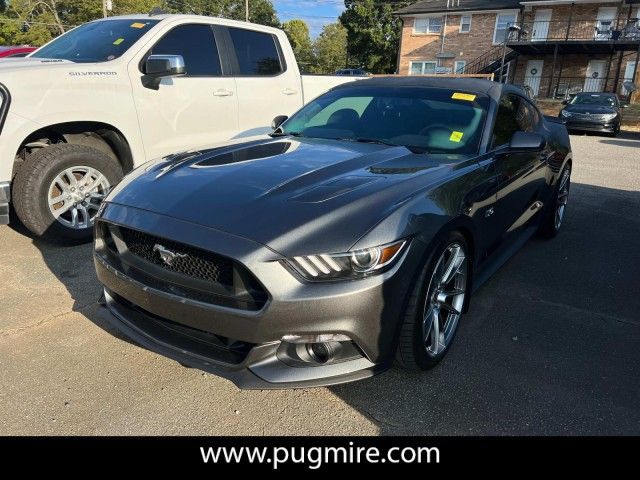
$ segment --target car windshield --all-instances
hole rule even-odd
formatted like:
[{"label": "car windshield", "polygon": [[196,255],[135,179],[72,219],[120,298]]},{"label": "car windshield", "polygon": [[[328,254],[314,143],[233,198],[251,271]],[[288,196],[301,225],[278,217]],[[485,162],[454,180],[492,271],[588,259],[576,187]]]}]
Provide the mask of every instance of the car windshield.
[{"label": "car windshield", "polygon": [[617,101],[615,97],[610,95],[592,94],[581,94],[575,96],[569,104],[576,105],[593,105],[613,107],[617,105]]},{"label": "car windshield", "polygon": [[59,37],[30,55],[35,58],[58,59],[67,60],[78,63],[92,63],[108,61],[120,57],[126,50],[160,20],[111,20],[91,22],[80,26]]},{"label": "car windshield", "polygon": [[437,88],[403,87],[398,88],[357,86],[337,89],[319,97],[305,106],[281,126],[281,133],[289,135],[404,146],[419,152],[468,154],[477,153],[481,141],[489,100],[486,96],[447,89]]}]

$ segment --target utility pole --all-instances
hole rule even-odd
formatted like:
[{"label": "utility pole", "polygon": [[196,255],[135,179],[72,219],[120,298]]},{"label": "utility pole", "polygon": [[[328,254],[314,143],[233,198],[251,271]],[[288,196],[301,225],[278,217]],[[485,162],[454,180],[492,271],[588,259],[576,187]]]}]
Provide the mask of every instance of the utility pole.
[{"label": "utility pole", "polygon": [[103,18],[106,18],[107,16],[107,0],[102,0]]},{"label": "utility pole", "polygon": [[245,21],[248,22],[249,20],[249,0],[245,0]]}]

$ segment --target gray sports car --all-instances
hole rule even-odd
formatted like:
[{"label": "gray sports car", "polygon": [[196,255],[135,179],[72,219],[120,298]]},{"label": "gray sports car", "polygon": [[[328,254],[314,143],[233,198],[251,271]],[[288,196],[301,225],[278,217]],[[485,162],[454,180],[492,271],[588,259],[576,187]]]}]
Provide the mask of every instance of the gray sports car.
[{"label": "gray sports car", "polygon": [[136,342],[181,362],[228,378],[242,388],[281,388],[335,384],[364,378],[387,369],[396,361],[407,369],[426,369],[438,364],[451,346],[459,323],[470,306],[470,294],[536,232],[552,237],[560,230],[568,200],[572,159],[569,138],[562,122],[544,117],[519,88],[482,80],[397,77],[365,80],[339,86],[303,107],[290,118],[277,117],[271,136],[213,149],[176,154],[140,167],[117,186],[100,209],[95,234],[95,265],[114,324]]}]

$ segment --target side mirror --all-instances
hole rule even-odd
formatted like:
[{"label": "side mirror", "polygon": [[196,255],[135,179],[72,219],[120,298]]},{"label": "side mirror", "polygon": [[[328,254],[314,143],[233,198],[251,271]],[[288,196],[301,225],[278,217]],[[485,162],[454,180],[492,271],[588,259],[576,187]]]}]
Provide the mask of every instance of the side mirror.
[{"label": "side mirror", "polygon": [[144,74],[142,80],[143,87],[158,90],[162,78],[186,74],[185,62],[181,55],[150,55],[145,62]]},{"label": "side mirror", "polygon": [[284,115],[277,115],[273,120],[271,124],[272,129],[275,130],[281,126],[288,118],[288,116]]},{"label": "side mirror", "polygon": [[546,145],[546,141],[544,137],[536,133],[529,133],[521,131],[517,131],[513,136],[509,144],[509,152],[534,152],[543,150]]},{"label": "side mirror", "polygon": [[566,99],[562,101],[562,105],[567,105],[569,104],[569,100]]}]

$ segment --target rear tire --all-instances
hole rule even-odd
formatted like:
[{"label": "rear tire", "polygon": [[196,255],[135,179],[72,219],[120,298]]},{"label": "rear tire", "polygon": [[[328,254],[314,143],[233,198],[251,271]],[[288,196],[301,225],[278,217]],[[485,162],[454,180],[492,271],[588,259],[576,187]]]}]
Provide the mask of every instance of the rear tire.
[{"label": "rear tire", "polygon": [[26,228],[34,234],[59,243],[79,243],[91,240],[92,236],[93,218],[97,212],[97,206],[110,189],[122,179],[123,173],[120,164],[105,153],[87,146],[70,144],[57,144],[34,151],[28,156],[18,170],[13,183],[12,202],[17,215]]},{"label": "rear tire", "polygon": [[550,204],[547,210],[540,226],[539,233],[544,237],[549,238],[553,238],[558,234],[563,223],[569,196],[570,188],[571,165],[569,164],[564,167],[558,179],[557,185]]},{"label": "rear tire", "polygon": [[402,323],[396,358],[398,364],[404,369],[416,371],[430,369],[439,363],[449,350],[455,336],[469,290],[470,258],[468,244],[459,232],[450,232],[437,246],[427,261],[413,288]]}]

